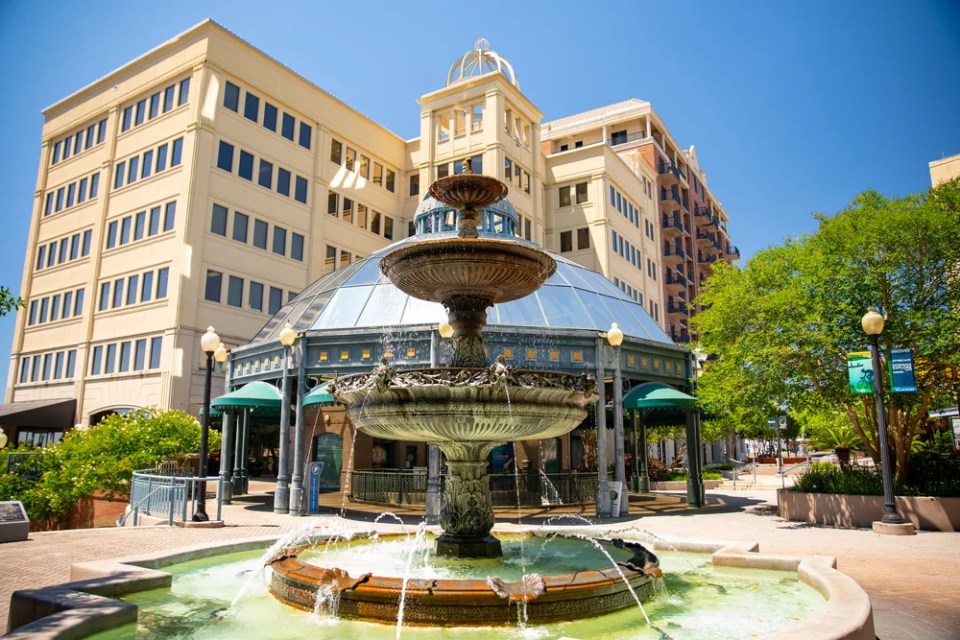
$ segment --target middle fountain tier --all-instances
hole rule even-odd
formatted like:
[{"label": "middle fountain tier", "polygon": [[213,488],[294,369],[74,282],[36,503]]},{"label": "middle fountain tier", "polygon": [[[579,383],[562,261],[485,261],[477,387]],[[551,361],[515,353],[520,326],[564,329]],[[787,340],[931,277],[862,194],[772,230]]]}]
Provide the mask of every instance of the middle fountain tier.
[{"label": "middle fountain tier", "polygon": [[527,243],[503,237],[481,237],[478,230],[482,209],[504,198],[508,187],[495,178],[471,173],[468,165],[462,174],[440,179],[430,187],[431,196],[459,211],[457,237],[432,238],[405,244],[382,257],[381,271],[398,288],[413,297],[443,303],[454,331],[454,354],[451,368],[395,370],[385,358],[372,373],[343,377],[330,386],[334,397],[346,405],[351,420],[361,431],[376,437],[436,444],[446,455],[448,472],[444,486],[440,522],[443,532],[437,542],[437,555],[461,557],[497,557],[502,554],[500,541],[490,534],[494,521],[486,459],[494,447],[509,442],[557,437],[577,427],[586,416],[586,407],[598,399],[597,385],[592,376],[511,368],[500,358],[488,367],[482,336],[489,306],[527,296],[538,289],[556,270],[556,262],[542,250]]}]

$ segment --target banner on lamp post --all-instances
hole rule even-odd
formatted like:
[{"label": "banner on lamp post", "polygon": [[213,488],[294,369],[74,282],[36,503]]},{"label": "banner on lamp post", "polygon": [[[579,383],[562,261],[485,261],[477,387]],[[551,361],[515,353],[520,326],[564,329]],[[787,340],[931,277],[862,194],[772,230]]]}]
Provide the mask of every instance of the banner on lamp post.
[{"label": "banner on lamp post", "polygon": [[860,351],[847,353],[848,365],[848,376],[851,392],[855,394],[874,394],[874,377],[875,373],[873,369],[872,359],[870,351]]},{"label": "banner on lamp post", "polygon": [[889,369],[891,384],[891,391],[894,393],[916,393],[917,389],[914,372],[914,363],[911,349],[894,349],[890,351]]}]

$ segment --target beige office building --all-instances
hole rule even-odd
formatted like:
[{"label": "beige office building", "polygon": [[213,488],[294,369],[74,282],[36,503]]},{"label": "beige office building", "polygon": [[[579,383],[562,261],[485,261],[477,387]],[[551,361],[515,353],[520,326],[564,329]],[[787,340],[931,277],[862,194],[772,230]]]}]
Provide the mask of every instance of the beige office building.
[{"label": "beige office building", "polygon": [[[541,125],[542,112],[522,93],[512,66],[481,40],[451,67],[443,87],[420,98],[420,137],[404,140],[213,22],[207,20],[45,110],[41,156],[21,291],[28,307],[18,314],[5,401],[0,420],[13,440],[47,443],[75,424],[91,425],[108,413],[152,405],[198,413],[205,370],[198,339],[211,324],[228,348],[246,343],[286,301],[315,279],[406,236],[429,183],[471,161],[473,171],[498,177],[510,185],[509,199],[521,217],[520,234],[606,275],[645,307],[678,340],[686,341],[684,318],[671,312],[693,295],[710,257],[731,257],[725,214],[708,188],[691,149],[682,152],[648,103],[634,100]],[[672,289],[668,279],[674,271],[693,277],[680,291]],[[696,225],[697,206],[708,208],[712,222]],[[687,231],[668,229],[667,215],[683,219]],[[663,190],[680,193],[679,207],[663,202]],[[711,249],[697,242],[700,228],[712,235]],[[223,376],[217,371],[213,388],[222,390]],[[682,259],[669,253],[674,246],[685,249]],[[677,169],[663,173],[660,161]]]},{"label": "beige office building", "polygon": [[932,186],[937,186],[940,184],[960,177],[960,154],[929,162],[929,168]]}]

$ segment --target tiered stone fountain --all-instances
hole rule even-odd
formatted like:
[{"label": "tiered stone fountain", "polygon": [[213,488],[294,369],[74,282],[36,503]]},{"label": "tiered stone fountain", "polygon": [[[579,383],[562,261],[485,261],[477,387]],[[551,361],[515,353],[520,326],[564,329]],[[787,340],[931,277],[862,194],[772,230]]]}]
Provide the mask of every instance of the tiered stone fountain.
[{"label": "tiered stone fountain", "polygon": [[[483,237],[477,232],[482,210],[506,196],[507,186],[494,178],[472,174],[467,166],[464,173],[437,180],[430,188],[431,196],[459,211],[457,237],[432,238],[404,244],[382,258],[381,269],[397,288],[415,297],[442,303],[455,330],[452,367],[394,370],[384,358],[373,372],[339,379],[330,386],[334,396],[348,407],[349,417],[360,430],[375,437],[434,443],[447,455],[447,470],[440,521],[443,532],[437,540],[436,555],[461,558],[496,558],[502,554],[501,541],[491,535],[494,519],[487,473],[487,456],[496,446],[508,442],[557,437],[575,428],[586,417],[586,407],[598,399],[597,383],[591,376],[511,368],[500,358],[488,365],[482,342],[487,310],[491,305],[521,298],[537,290],[556,269],[555,261],[543,251],[527,243],[501,237]],[[493,576],[483,580],[419,580],[406,587],[406,621],[423,624],[504,623],[513,619],[503,600],[527,603],[529,619],[546,620],[599,614],[630,606],[651,593],[656,566],[628,565],[555,576],[531,574],[512,584]],[[402,580],[368,575],[353,577],[339,569],[315,567],[298,560],[296,549],[274,558],[272,590],[279,598],[298,607],[312,609],[317,591],[340,593],[339,615],[385,621],[396,620]]]}]

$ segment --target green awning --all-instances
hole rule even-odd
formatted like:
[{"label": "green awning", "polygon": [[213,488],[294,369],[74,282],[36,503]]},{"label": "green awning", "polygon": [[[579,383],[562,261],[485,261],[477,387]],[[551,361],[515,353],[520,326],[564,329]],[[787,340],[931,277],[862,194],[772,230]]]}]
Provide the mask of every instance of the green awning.
[{"label": "green awning", "polygon": [[258,408],[270,410],[275,410],[278,414],[281,407],[281,393],[274,385],[261,381],[255,381],[247,384],[229,393],[214,399],[211,403],[211,407],[218,410],[237,408]]},{"label": "green awning", "polygon": [[329,391],[329,382],[321,385],[305,396],[302,403],[303,406],[334,404],[336,400]]},{"label": "green awning", "polygon": [[698,399],[666,384],[650,382],[632,388],[623,399],[623,406],[627,409],[635,409],[688,407],[696,404]]}]

